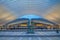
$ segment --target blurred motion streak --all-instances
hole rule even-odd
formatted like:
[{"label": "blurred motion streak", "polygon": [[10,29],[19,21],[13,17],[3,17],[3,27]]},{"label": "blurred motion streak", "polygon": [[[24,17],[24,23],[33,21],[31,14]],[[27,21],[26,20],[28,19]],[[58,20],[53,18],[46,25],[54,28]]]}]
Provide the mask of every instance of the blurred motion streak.
[{"label": "blurred motion streak", "polygon": [[60,5],[56,5],[55,8],[53,5],[53,9],[52,7],[51,12],[48,12],[50,13],[45,16],[45,18],[49,20],[57,23],[60,24]]},{"label": "blurred motion streak", "polygon": [[0,5],[0,25],[2,25],[6,23],[7,22],[14,20],[16,18],[15,15],[11,14],[13,13],[9,11],[4,7]]}]

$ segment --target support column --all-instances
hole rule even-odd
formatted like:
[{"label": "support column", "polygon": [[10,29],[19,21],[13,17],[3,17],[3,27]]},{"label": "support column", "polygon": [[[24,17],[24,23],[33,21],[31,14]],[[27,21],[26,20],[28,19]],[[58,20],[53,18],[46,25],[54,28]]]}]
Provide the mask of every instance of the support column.
[{"label": "support column", "polygon": [[29,20],[28,23],[28,28],[27,33],[34,33],[34,30],[32,25],[31,24],[31,20]]}]

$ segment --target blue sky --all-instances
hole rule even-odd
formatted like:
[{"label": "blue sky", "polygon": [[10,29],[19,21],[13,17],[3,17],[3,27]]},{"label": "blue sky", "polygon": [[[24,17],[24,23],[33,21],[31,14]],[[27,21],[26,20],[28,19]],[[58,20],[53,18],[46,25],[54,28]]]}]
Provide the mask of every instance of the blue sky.
[{"label": "blue sky", "polygon": [[2,4],[3,5],[11,11],[15,13],[12,13],[18,17],[23,16],[21,15],[33,14],[43,16],[46,14],[47,14],[48,10],[55,5],[60,2],[60,0],[0,0],[0,4]]}]

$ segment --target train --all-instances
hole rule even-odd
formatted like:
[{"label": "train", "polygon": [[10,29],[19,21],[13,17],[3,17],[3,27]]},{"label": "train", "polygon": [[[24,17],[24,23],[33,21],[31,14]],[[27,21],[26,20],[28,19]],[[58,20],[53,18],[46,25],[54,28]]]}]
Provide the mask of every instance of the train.
[{"label": "train", "polygon": [[[56,28],[60,26],[56,25],[58,26],[52,24],[46,23],[36,20],[31,20],[30,25],[31,28],[36,29],[58,29]],[[0,25],[0,30],[3,30],[6,29],[4,30],[9,29],[25,29],[23,28],[28,29],[28,25],[29,27],[28,23],[29,24],[27,20],[23,20],[25,21],[16,22],[18,23],[13,23],[1,26]]]}]

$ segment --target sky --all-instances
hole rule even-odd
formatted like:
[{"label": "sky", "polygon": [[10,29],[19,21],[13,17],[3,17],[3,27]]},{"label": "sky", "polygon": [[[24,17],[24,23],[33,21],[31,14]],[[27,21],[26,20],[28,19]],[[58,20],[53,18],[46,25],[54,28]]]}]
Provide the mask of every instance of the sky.
[{"label": "sky", "polygon": [[[4,13],[0,13],[1,14],[4,16],[6,11],[8,15],[9,14],[10,15],[5,17],[6,20],[10,20],[9,17],[12,19],[13,18],[18,18],[24,15],[31,15],[29,14],[33,15],[31,14],[36,15],[43,17],[44,17],[48,14],[52,12],[50,11],[52,11],[56,8],[58,8],[55,6],[59,5],[58,6],[60,5],[60,0],[0,0],[0,8],[4,9],[1,11]],[[5,22],[3,19],[5,18],[3,17],[4,18],[0,20],[3,20]],[[12,16],[13,16],[13,17],[12,18]]]}]

